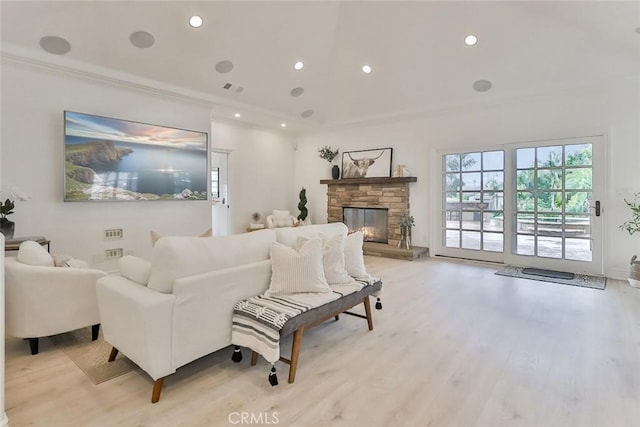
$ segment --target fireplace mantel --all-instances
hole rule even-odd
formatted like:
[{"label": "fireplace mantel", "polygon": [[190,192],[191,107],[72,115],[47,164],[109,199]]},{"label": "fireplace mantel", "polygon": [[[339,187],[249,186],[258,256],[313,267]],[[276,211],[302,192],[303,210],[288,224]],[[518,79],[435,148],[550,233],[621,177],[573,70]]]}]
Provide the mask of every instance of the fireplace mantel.
[{"label": "fireplace mantel", "polygon": [[417,177],[374,177],[372,178],[355,178],[335,179],[326,179],[320,180],[320,184],[327,184],[332,185],[337,184],[341,185],[362,184],[397,184],[406,183],[417,182]]}]

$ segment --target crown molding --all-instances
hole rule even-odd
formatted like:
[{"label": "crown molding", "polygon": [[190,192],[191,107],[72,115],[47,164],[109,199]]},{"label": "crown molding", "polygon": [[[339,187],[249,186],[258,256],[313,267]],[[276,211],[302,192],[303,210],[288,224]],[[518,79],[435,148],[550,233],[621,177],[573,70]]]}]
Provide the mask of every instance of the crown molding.
[{"label": "crown molding", "polygon": [[[280,130],[279,125],[283,121],[298,131],[317,123],[302,120],[285,113],[273,111],[226,99],[210,94],[149,79],[111,69],[64,57],[59,57],[25,48],[6,42],[1,44],[0,59],[4,62],[8,62],[45,72],[53,73],[74,79],[89,81],[139,92],[201,106],[212,110],[212,117],[226,119],[230,122],[263,128]],[[242,123],[223,116],[226,115],[232,116],[235,111],[242,111],[245,118]]]}]

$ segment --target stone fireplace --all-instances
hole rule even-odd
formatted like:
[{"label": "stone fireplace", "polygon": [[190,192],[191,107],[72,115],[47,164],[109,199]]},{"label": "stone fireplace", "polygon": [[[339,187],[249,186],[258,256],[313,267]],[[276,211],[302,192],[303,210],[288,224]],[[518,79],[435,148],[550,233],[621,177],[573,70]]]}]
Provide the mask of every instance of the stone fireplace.
[{"label": "stone fireplace", "polygon": [[384,209],[387,213],[386,224],[387,243],[391,246],[396,247],[401,239],[400,218],[410,213],[409,198],[409,183],[418,181],[416,177],[389,177],[385,178],[360,178],[329,180],[320,180],[321,184],[328,184],[328,195],[327,222],[344,222],[343,209],[348,208]]}]

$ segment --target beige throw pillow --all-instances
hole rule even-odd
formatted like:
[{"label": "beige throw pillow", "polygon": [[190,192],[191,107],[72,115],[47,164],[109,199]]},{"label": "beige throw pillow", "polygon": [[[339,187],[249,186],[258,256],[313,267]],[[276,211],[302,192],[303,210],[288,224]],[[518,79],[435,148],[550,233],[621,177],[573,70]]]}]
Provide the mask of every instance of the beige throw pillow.
[{"label": "beige throw pillow", "polygon": [[265,292],[265,296],[275,296],[299,293],[319,293],[332,292],[324,276],[322,260],[322,242],[319,237],[306,242],[297,251],[287,246],[277,242],[272,242],[271,249],[272,275],[269,289]]},{"label": "beige throw pillow", "polygon": [[[332,285],[337,284],[344,284],[353,282],[353,278],[349,276],[348,272],[345,268],[345,258],[344,253],[346,236],[341,234],[332,236],[319,232],[319,236],[322,240],[322,260],[325,277],[328,283]],[[310,237],[298,236],[298,247],[310,240]]]}]

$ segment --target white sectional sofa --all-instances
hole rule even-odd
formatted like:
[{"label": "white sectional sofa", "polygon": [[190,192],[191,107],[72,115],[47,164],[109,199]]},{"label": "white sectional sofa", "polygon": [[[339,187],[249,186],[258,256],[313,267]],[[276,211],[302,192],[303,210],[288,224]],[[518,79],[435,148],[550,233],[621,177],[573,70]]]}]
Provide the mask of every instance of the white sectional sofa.
[{"label": "white sectional sofa", "polygon": [[138,258],[128,257],[121,259],[121,274],[106,276],[97,281],[97,298],[104,339],[114,347],[110,359],[114,360],[119,350],[154,379],[152,402],[158,402],[164,377],[173,373],[180,367],[203,356],[230,345],[233,309],[237,302],[265,292],[269,286],[271,276],[270,247],[275,240],[294,247],[298,235],[310,236],[321,232],[328,236],[347,233],[346,225],[339,223],[329,224],[256,231],[244,234],[212,237],[162,237],[153,247],[151,263]]}]

